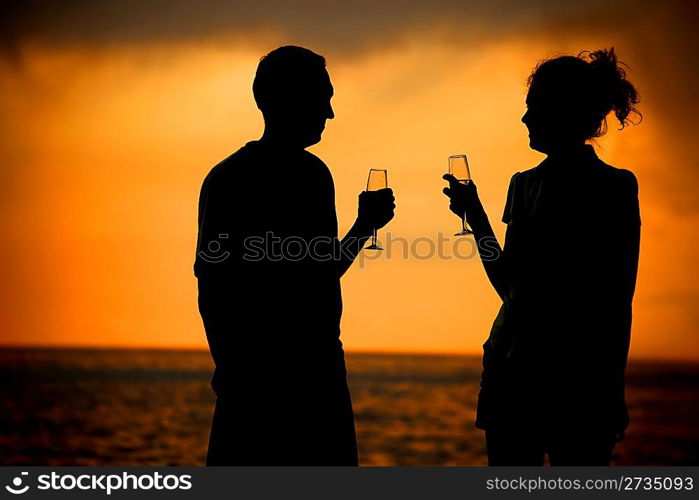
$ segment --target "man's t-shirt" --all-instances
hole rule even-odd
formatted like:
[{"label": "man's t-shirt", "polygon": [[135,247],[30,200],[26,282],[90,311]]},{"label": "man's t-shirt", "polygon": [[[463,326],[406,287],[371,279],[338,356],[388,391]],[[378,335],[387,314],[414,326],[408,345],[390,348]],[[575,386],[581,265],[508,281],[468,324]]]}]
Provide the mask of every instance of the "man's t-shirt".
[{"label": "man's t-shirt", "polygon": [[309,390],[330,372],[344,377],[344,365],[339,326],[342,309],[339,275],[332,253],[338,246],[333,180],[327,166],[313,154],[303,150],[281,150],[254,140],[213,168],[204,180],[199,201],[199,231],[194,271],[199,283],[199,305],[216,369],[212,384],[218,395],[254,385],[258,391],[267,387],[272,391],[282,391],[286,382],[292,390]]}]

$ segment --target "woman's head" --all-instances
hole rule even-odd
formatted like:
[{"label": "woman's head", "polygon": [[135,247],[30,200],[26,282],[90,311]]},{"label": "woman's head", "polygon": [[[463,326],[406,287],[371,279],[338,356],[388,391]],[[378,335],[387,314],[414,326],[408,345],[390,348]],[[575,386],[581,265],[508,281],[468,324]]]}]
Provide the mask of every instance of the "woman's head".
[{"label": "woman's head", "polygon": [[639,101],[635,88],[626,78],[623,63],[618,62],[613,48],[590,52],[584,52],[576,56],[562,56],[540,62],[528,79],[527,111],[522,119],[529,131],[530,145],[533,149],[549,154],[581,145],[588,140],[603,135],[607,130],[606,116],[613,111],[622,128],[633,121],[628,119],[630,114],[641,116],[635,106]]}]

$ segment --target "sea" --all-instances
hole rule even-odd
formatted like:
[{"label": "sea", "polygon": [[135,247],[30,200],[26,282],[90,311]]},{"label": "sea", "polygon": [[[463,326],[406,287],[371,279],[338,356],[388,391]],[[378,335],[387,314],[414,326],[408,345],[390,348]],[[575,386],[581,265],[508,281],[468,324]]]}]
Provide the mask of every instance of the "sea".
[{"label": "sea", "polygon": [[[213,366],[208,351],[128,349],[70,349],[0,348],[0,465],[203,466],[215,397],[209,384]],[[347,362],[359,444],[360,464],[366,466],[462,466],[486,464],[483,433],[473,425],[482,360],[476,356],[348,353]],[[627,371],[627,398],[631,421],[625,440],[615,447],[613,465],[699,465],[699,363],[630,361]]]}]

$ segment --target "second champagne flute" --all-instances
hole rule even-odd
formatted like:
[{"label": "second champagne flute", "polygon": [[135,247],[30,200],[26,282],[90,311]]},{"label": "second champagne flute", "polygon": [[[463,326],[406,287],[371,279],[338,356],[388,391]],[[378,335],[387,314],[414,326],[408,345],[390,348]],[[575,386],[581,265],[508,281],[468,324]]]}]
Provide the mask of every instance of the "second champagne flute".
[{"label": "second champagne flute", "polygon": [[[387,188],[387,170],[383,169],[370,169],[368,178],[366,191],[376,191]],[[377,229],[373,228],[372,243],[367,249],[378,250],[382,250],[384,249],[377,245]]]},{"label": "second champagne flute", "polygon": [[[449,173],[457,179],[461,184],[467,184],[472,180],[466,155],[450,155],[448,161]],[[472,234],[472,230],[468,226],[466,220],[466,215],[465,212],[462,216],[462,230],[454,234],[456,236]]]}]

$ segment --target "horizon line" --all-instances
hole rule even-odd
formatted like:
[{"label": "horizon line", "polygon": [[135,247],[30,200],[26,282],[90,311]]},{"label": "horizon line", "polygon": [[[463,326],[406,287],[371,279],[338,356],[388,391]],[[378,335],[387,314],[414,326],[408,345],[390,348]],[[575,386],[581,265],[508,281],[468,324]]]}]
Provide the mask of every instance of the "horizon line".
[{"label": "horizon line", "polygon": [[[7,344],[0,343],[0,350],[104,350],[145,351],[198,352],[209,353],[209,348],[205,346],[191,345],[165,345],[99,344]],[[482,357],[482,352],[456,350],[452,351],[436,350],[416,350],[395,348],[385,349],[363,348],[345,349],[345,354],[364,354],[387,355],[461,357]],[[630,355],[628,359],[634,361],[692,363],[699,363],[699,358],[661,357],[652,357],[640,355]]]}]

